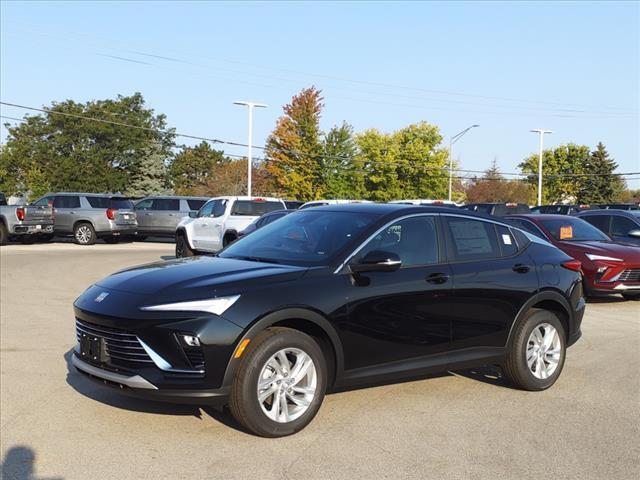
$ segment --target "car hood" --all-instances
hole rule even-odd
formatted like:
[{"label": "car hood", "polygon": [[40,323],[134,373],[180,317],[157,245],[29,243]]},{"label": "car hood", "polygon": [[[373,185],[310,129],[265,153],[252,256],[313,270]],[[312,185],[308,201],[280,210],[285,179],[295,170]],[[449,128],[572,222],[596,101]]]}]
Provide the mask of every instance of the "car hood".
[{"label": "car hood", "polygon": [[271,284],[278,282],[295,280],[305,272],[306,268],[293,266],[213,257],[192,257],[148,264],[123,270],[101,280],[96,285],[107,289],[136,294],[151,294],[161,296],[167,299],[184,299],[203,292],[218,295],[222,289],[222,294],[230,293],[233,288],[245,290],[253,286]]},{"label": "car hood", "polygon": [[577,250],[583,253],[589,253],[620,258],[626,262],[636,264],[640,263],[640,247],[605,241],[564,242],[560,241],[557,245],[562,249],[575,251]]}]

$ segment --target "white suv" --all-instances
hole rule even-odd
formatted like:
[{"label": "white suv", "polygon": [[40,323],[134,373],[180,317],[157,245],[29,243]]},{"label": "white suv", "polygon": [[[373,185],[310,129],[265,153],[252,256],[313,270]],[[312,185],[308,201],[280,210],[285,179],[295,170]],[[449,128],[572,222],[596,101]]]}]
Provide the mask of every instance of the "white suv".
[{"label": "white suv", "polygon": [[200,208],[198,212],[185,218],[178,224],[176,232],[176,257],[188,257],[200,252],[213,254],[238,238],[238,232],[243,230],[256,219],[262,215],[272,211],[286,209],[285,203],[281,199],[273,198],[238,196],[213,197]]}]

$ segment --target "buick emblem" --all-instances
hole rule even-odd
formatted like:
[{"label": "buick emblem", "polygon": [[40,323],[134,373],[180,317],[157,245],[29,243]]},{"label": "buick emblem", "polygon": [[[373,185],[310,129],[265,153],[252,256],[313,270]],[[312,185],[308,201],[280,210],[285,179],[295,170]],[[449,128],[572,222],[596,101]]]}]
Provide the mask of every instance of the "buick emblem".
[{"label": "buick emblem", "polygon": [[95,302],[101,303],[109,294],[108,292],[102,292],[95,298]]}]

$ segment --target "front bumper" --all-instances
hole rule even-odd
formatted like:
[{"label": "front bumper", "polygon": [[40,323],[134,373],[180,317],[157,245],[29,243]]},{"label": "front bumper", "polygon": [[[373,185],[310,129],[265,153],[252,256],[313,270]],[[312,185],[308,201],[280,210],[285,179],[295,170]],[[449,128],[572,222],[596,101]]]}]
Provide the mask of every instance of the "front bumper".
[{"label": "front bumper", "polygon": [[101,368],[84,361],[74,352],[72,356],[72,364],[79,372],[98,382],[115,389],[122,393],[140,398],[173,403],[218,406],[224,405],[228,403],[229,392],[227,388],[195,390],[181,389],[165,389],[159,388],[148,380],[138,374],[118,373]]}]

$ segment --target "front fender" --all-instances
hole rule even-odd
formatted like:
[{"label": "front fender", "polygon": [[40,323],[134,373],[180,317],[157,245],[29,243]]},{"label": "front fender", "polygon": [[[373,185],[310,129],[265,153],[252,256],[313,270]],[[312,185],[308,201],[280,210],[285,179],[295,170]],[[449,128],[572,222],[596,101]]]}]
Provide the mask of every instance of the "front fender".
[{"label": "front fender", "polygon": [[[287,320],[298,319],[312,322],[323,330],[329,338],[336,356],[335,373],[335,379],[341,378],[344,366],[344,356],[340,340],[336,331],[329,321],[321,314],[316,311],[303,307],[289,307],[269,313],[265,315],[253,323],[237,341],[236,346],[242,342],[245,338],[253,338],[261,331],[279,322]],[[222,385],[224,387],[230,386],[233,381],[234,375],[240,360],[232,357],[227,366]]]}]

